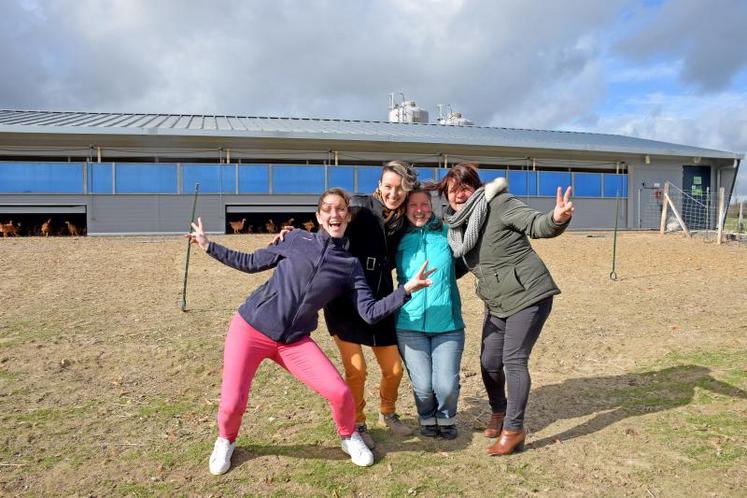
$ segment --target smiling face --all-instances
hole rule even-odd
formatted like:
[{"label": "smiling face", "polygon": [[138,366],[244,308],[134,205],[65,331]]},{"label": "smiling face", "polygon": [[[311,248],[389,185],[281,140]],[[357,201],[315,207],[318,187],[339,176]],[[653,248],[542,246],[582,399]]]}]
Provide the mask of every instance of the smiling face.
[{"label": "smiling face", "polygon": [[402,187],[402,177],[396,173],[391,171],[385,171],[380,180],[378,188],[384,204],[387,209],[394,210],[400,207],[406,198],[406,193]]},{"label": "smiling face", "polygon": [[342,238],[350,220],[350,214],[346,200],[341,196],[334,194],[329,194],[324,197],[320,203],[316,216],[319,226],[326,231],[332,238]]},{"label": "smiling face", "polygon": [[406,215],[409,222],[416,227],[422,227],[429,221],[432,215],[432,209],[430,197],[426,192],[416,192],[409,195],[406,208]]},{"label": "smiling face", "polygon": [[447,197],[450,207],[457,212],[475,191],[473,187],[466,185],[457,185],[456,181],[450,179],[447,183]]}]

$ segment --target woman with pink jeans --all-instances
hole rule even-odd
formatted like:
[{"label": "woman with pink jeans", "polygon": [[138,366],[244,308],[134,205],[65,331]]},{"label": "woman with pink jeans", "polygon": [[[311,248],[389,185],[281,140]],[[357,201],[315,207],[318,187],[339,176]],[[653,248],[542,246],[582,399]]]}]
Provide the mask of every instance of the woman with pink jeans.
[{"label": "woman with pink jeans", "polygon": [[207,239],[200,218],[187,236],[211,256],[229,266],[250,273],[276,268],[270,279],[252,293],[239,308],[231,323],[225,343],[223,375],[218,421],[219,434],[209,464],[209,471],[216,476],[228,470],[254,375],[263,359],[271,359],[328,400],[344,452],[349,454],[353,463],[360,466],[373,465],[373,455],[355,430],[355,407],[349,388],[326,356],[309,336],[317,326],[318,312],[329,300],[348,294],[363,318],[371,324],[391,314],[404,304],[411,293],[430,285],[426,263],[411,280],[381,300],[376,301],[366,281],[360,262],[345,250],[344,232],[350,219],[348,195],[340,189],[330,189],[320,197],[316,214],[320,229],[317,234],[295,229],[278,244],[247,254],[228,249]]}]

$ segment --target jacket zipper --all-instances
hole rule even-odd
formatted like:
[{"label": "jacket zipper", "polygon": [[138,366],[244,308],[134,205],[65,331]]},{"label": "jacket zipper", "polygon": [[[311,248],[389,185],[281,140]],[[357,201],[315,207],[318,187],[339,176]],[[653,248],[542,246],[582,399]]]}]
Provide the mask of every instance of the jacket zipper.
[{"label": "jacket zipper", "polygon": [[305,301],[308,290],[312,283],[320,267],[326,253],[329,243],[329,237],[325,241],[321,254],[316,264],[313,272],[306,286],[302,295],[302,299],[297,308],[293,318],[290,324],[291,329],[295,323],[299,313],[302,306]]},{"label": "jacket zipper", "polygon": [[[426,331],[426,327],[427,319],[426,317],[428,305],[428,297],[427,293],[428,289],[427,287],[422,289],[423,295],[423,322],[421,330]],[[425,256],[425,260],[428,260],[427,242],[426,237],[426,232],[424,227],[421,232],[421,237],[423,248],[423,252]]]}]

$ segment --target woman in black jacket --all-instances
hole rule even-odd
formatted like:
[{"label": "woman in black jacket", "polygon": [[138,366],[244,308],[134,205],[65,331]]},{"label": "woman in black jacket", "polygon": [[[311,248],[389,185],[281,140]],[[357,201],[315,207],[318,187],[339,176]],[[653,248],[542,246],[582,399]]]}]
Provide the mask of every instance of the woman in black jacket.
[{"label": "woman in black jacket", "polygon": [[[324,309],[326,324],[340,351],[345,373],[346,381],[352,392],[356,411],[356,429],[369,447],[373,448],[375,444],[367,430],[364,397],[367,368],[363,353],[362,345],[371,347],[381,370],[380,399],[378,425],[388,428],[397,435],[411,435],[414,429],[403,424],[396,413],[396,402],[403,371],[397,345],[394,317],[389,317],[374,325],[369,325],[361,319],[356,309],[346,299],[338,299],[329,303]],[[367,281],[377,300],[393,291],[392,271],[395,265],[395,252],[406,228],[405,199],[416,183],[416,172],[409,164],[399,161],[391,161],[384,166],[376,191],[371,195],[354,195],[351,204],[352,219],[346,233],[349,243],[349,251],[360,261]]]}]

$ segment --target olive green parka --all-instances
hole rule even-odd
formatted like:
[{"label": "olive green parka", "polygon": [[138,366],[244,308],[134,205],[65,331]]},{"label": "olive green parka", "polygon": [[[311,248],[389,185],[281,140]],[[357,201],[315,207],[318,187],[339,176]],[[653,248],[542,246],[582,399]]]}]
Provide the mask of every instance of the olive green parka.
[{"label": "olive green parka", "polygon": [[505,178],[499,178],[485,185],[485,195],[489,209],[476,244],[462,259],[464,263],[477,279],[476,294],[485,302],[490,314],[500,318],[506,318],[525,308],[553,295],[559,294],[560,290],[553,280],[548,269],[532,248],[528,238],[550,238],[560,235],[570,223],[558,224],[552,219],[553,212],[542,213],[530,207],[507,191],[507,184]]}]

